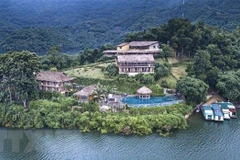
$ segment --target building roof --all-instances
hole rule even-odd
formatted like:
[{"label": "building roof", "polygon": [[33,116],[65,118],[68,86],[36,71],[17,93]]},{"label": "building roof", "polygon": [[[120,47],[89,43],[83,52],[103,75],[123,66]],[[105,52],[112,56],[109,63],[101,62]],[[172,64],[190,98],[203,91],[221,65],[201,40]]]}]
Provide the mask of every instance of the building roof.
[{"label": "building roof", "polygon": [[153,44],[158,43],[158,41],[133,41],[129,43],[129,46],[134,47],[142,47],[149,46]]},{"label": "building roof", "polygon": [[74,94],[74,95],[79,96],[87,96],[92,95],[96,88],[94,85],[89,85],[91,86],[88,86],[79,91],[75,93]]},{"label": "building roof", "polygon": [[211,106],[207,105],[208,106],[202,106],[202,109],[205,110],[211,110],[212,112],[212,110]]},{"label": "building roof", "polygon": [[145,55],[117,55],[117,61],[120,62],[128,62],[132,63],[143,62],[154,62],[154,58],[153,55],[149,55],[143,54]]},{"label": "building roof", "polygon": [[56,72],[46,71],[43,71],[39,72],[36,76],[36,80],[43,81],[59,82],[65,82],[73,80],[74,78],[68,76],[63,72]]},{"label": "building roof", "polygon": [[105,54],[153,54],[160,53],[161,51],[161,49],[148,50],[150,49],[142,50],[135,49],[133,50],[106,50],[102,52]]},{"label": "building roof", "polygon": [[214,115],[219,116],[223,116],[222,113],[221,109],[218,104],[215,104],[215,103],[211,105],[213,109],[214,113]]},{"label": "building roof", "polygon": [[224,109],[230,109],[230,108],[234,109],[235,107],[232,103],[228,102],[220,102],[220,106]]},{"label": "building roof", "polygon": [[122,43],[118,45],[116,46],[118,47],[122,47],[128,44],[129,43]]},{"label": "building roof", "polygon": [[139,94],[151,94],[152,92],[148,87],[144,86],[140,88],[137,90],[138,95]]}]

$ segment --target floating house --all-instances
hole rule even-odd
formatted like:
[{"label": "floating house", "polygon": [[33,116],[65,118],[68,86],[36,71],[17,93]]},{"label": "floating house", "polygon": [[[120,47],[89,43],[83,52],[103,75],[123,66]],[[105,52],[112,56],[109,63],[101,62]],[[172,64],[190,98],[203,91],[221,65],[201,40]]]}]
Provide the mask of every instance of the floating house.
[{"label": "floating house", "polygon": [[140,88],[137,90],[137,93],[140,99],[149,99],[152,92],[153,91],[148,88],[149,87],[144,86]]},{"label": "floating house", "polygon": [[96,89],[96,86],[92,85],[90,86],[88,86],[73,94],[73,95],[77,96],[78,101],[81,102],[86,102],[90,100],[93,100],[93,94]]},{"label": "floating house", "polygon": [[155,65],[155,63],[153,55],[118,55],[117,58],[117,65],[119,69],[119,74],[123,74],[134,75],[141,73],[145,74],[154,73]]},{"label": "floating house", "polygon": [[41,90],[50,91],[54,91],[62,93],[65,93],[67,90],[65,86],[67,84],[72,84],[73,86],[73,82],[74,78],[67,76],[65,73],[61,72],[42,71],[41,71],[36,75],[36,79],[39,85],[39,89]]},{"label": "floating house", "polygon": [[237,118],[237,112],[235,107],[232,103],[228,102],[221,102],[219,103],[224,113],[225,111],[227,113],[228,111],[229,117],[233,118]]},{"label": "floating house", "polygon": [[116,50],[106,50],[103,52],[105,56],[110,56],[122,54],[124,55],[129,54],[159,54],[161,50],[160,47],[159,42],[157,41],[131,41],[133,42],[122,43],[118,45]]},{"label": "floating house", "polygon": [[201,108],[202,114],[205,120],[214,120],[214,114],[212,108],[213,107],[206,105],[208,106],[202,106]]},{"label": "floating house", "polygon": [[220,107],[218,104],[214,103],[215,104],[211,104],[212,109],[214,114],[214,121],[224,121],[224,117]]}]

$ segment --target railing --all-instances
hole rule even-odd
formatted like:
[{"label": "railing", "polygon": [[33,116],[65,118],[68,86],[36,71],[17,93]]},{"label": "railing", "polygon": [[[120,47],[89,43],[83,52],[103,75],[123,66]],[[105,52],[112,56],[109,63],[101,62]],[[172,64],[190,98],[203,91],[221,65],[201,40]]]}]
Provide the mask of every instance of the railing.
[{"label": "railing", "polygon": [[154,64],[145,64],[147,65],[139,64],[127,64],[121,65],[123,64],[117,64],[121,67],[130,67],[128,66],[135,67],[154,67]]},{"label": "railing", "polygon": [[154,73],[154,71],[119,71],[119,73]]},{"label": "railing", "polygon": [[39,83],[40,86],[53,87],[58,88],[59,87],[63,87],[61,85],[57,85],[49,84]]}]

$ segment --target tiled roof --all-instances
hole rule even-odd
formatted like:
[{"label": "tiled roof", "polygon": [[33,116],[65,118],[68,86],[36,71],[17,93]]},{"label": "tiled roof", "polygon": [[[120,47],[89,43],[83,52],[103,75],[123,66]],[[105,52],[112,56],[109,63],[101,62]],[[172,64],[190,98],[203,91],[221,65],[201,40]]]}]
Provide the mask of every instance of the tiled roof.
[{"label": "tiled roof", "polygon": [[142,50],[135,49],[133,50],[106,50],[102,52],[105,54],[118,54],[116,53],[121,54],[153,54],[160,53],[161,50],[160,49],[148,50],[150,49]]},{"label": "tiled roof", "polygon": [[74,95],[79,96],[87,96],[92,95],[96,88],[94,85],[89,85],[91,86],[86,87],[79,91],[75,93],[74,94]]},{"label": "tiled roof", "polygon": [[151,55],[147,55],[143,54],[145,55],[118,55],[117,57],[117,61],[120,62],[128,62],[132,63],[143,62],[154,62],[154,58],[153,55],[149,54]]},{"label": "tiled roof", "polygon": [[129,43],[129,46],[134,47],[140,47],[149,46],[153,44],[158,43],[158,41],[133,41]]},{"label": "tiled roof", "polygon": [[122,47],[128,44],[129,43],[122,43],[118,45],[116,46],[118,47]]},{"label": "tiled roof", "polygon": [[74,78],[67,76],[65,73],[61,72],[57,72],[45,71],[41,71],[41,72],[37,74],[36,79],[36,80],[43,81],[59,82],[65,82],[73,80]]}]

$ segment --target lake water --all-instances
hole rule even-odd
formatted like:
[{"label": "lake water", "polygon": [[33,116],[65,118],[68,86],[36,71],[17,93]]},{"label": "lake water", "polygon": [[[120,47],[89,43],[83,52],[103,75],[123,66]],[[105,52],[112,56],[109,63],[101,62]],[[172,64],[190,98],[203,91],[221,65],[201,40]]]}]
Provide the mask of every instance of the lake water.
[{"label": "lake water", "polygon": [[195,160],[210,159],[212,160],[239,159],[240,155],[239,149],[240,147],[240,119],[231,119],[230,121],[218,122],[208,122],[204,121],[200,113],[196,114],[194,113],[188,121],[189,127],[185,130],[176,131],[168,137],[161,137],[156,134],[145,136],[137,136],[139,135],[127,136],[108,134],[102,135],[98,133],[81,133],[77,130],[56,130],[46,129],[25,131],[20,129],[16,130],[3,128],[0,128],[0,160],[30,160],[28,159],[41,160],[43,159],[56,160],[74,159],[79,160],[128,160],[132,159],[143,160],[165,160],[167,159],[172,160],[176,159],[183,160]]}]

